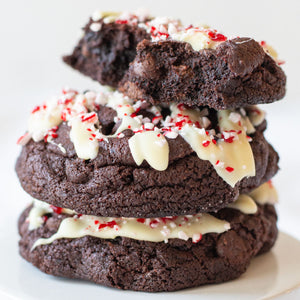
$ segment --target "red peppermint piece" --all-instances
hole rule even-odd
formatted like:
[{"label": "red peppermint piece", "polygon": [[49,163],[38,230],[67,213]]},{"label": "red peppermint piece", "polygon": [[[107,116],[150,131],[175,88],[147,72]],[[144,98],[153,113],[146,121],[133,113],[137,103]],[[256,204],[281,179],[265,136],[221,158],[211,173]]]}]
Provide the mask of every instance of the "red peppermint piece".
[{"label": "red peppermint piece", "polygon": [[227,39],[227,37],[222,34],[218,33],[215,31],[208,31],[208,35],[212,41],[221,42],[226,41]]},{"label": "red peppermint piece", "polygon": [[61,214],[63,209],[61,207],[53,206],[55,205],[50,205],[50,206],[54,213],[59,214]]},{"label": "red peppermint piece", "polygon": [[34,113],[40,110],[42,108],[39,106],[35,106],[31,113],[33,114]]},{"label": "red peppermint piece", "polygon": [[260,44],[262,47],[266,46],[266,41],[261,41]]},{"label": "red peppermint piece", "polygon": [[158,221],[156,220],[152,220],[149,225],[150,225],[151,228],[153,228],[157,227],[158,223]]},{"label": "red peppermint piece", "polygon": [[177,216],[172,216],[174,217],[161,217],[162,222],[163,222],[165,225],[167,221],[175,221],[177,218]]},{"label": "red peppermint piece", "polygon": [[84,117],[86,116],[81,116],[81,121],[84,122],[92,123],[96,121],[97,119],[97,115],[94,113],[91,114],[91,115]]},{"label": "red peppermint piece", "polygon": [[45,215],[41,217],[43,218],[42,219],[45,224],[48,219],[48,217],[49,216]]},{"label": "red peppermint piece", "polygon": [[153,116],[152,123],[156,125],[156,124],[160,123],[159,122],[162,118],[162,116],[155,116],[154,118]]},{"label": "red peppermint piece", "polygon": [[118,24],[127,24],[128,22],[128,20],[116,20],[115,23]]},{"label": "red peppermint piece", "polygon": [[273,185],[272,180],[270,180],[267,182],[269,186],[269,188],[273,188]]},{"label": "red peppermint piece", "polygon": [[229,166],[225,168],[227,172],[231,173],[231,172],[235,171],[233,170],[235,169]]},{"label": "red peppermint piece", "polygon": [[117,225],[116,221],[112,220],[114,221],[111,221],[106,223],[100,224],[98,228],[99,230],[103,228],[110,227],[108,228],[112,228],[116,225]]},{"label": "red peppermint piece", "polygon": [[20,145],[24,146],[25,145],[28,143],[31,137],[28,132],[26,133],[20,137],[17,141],[17,144]]},{"label": "red peppermint piece", "polygon": [[145,223],[145,218],[139,218],[138,217],[137,222],[141,223]]},{"label": "red peppermint piece", "polygon": [[192,242],[195,244],[199,242],[200,240],[201,242],[202,237],[202,233],[201,235],[200,233],[198,238],[193,238]]},{"label": "red peppermint piece", "polygon": [[202,142],[203,147],[208,147],[210,145],[210,141],[207,140]]},{"label": "red peppermint piece", "polygon": [[232,136],[226,139],[223,140],[228,143],[232,143],[234,140],[234,136]]}]

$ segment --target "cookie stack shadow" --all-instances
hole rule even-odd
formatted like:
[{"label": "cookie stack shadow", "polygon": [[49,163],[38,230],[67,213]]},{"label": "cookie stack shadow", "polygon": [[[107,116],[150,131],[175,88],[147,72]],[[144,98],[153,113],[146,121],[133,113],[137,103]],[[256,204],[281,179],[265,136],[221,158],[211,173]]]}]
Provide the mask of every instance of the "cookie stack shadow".
[{"label": "cookie stack shadow", "polygon": [[31,112],[27,131],[19,140],[22,150],[16,164],[16,171],[23,189],[33,197],[33,203],[19,217],[20,249],[21,256],[44,272],[53,275],[87,280],[110,287],[150,292],[171,291],[235,279],[245,272],[252,258],[271,249],[277,238],[277,217],[274,205],[277,201],[277,194],[271,180],[278,170],[278,154],[263,136],[266,128],[265,112],[255,105],[269,103],[284,97],[286,79],[273,49],[264,42],[258,43],[250,38],[229,39],[215,30],[205,27],[183,26],[180,21],[167,18],[153,18],[143,14],[105,13],[96,11],[84,29],[84,35],[71,54],[62,59],[73,68],[110,88],[100,87],[98,92],[88,91],[81,93],[72,89],[64,89],[58,96],[35,107]]}]

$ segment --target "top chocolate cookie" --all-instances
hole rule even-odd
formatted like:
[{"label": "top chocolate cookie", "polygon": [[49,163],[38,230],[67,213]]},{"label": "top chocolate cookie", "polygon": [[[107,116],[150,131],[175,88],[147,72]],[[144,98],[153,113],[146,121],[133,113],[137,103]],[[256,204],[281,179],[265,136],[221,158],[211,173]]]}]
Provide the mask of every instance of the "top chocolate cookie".
[{"label": "top chocolate cookie", "polygon": [[115,87],[133,99],[143,99],[153,104],[164,103],[181,103],[200,106],[205,105],[215,109],[232,109],[255,104],[269,103],[280,99],[284,96],[286,79],[285,74],[279,66],[281,62],[277,60],[276,53],[264,42],[259,44],[250,38],[239,38],[229,39],[216,31],[208,28],[190,26],[186,28],[178,21],[166,18],[153,18],[128,14],[104,13],[96,12],[84,29],[84,35],[75,48],[72,54],[64,57],[64,61],[69,65],[103,84]]}]

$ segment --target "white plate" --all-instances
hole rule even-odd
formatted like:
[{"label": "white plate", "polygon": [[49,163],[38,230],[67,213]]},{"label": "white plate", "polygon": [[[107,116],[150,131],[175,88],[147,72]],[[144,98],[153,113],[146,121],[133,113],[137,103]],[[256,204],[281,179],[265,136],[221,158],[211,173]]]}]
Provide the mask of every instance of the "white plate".
[{"label": "white plate", "polygon": [[14,229],[8,231],[0,238],[7,242],[1,243],[0,254],[0,299],[20,299],[24,300],[35,299],[51,300],[68,299],[76,300],[79,299],[107,299],[111,300],[123,298],[132,300],[144,298],[159,299],[170,299],[174,300],[179,299],[184,295],[184,299],[191,299],[197,297],[198,300],[205,299],[223,300],[230,299],[267,299],[290,291],[295,288],[300,286],[300,242],[292,237],[284,233],[280,233],[278,241],[272,251],[268,253],[255,258],[246,273],[236,280],[222,284],[205,286],[172,293],[155,293],[157,294],[123,291],[104,287],[83,281],[58,278],[43,273],[19,257],[17,250],[17,236]]}]

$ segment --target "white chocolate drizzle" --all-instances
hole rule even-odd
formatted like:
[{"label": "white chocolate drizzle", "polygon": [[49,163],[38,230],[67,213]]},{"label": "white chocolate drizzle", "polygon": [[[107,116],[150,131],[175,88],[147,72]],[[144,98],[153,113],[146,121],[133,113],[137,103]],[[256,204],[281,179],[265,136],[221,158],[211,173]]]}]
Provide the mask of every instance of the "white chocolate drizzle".
[{"label": "white chocolate drizzle", "polygon": [[[155,242],[167,241],[168,239],[177,238],[186,240],[190,238],[194,241],[199,241],[201,236],[204,234],[213,232],[217,233],[221,233],[230,229],[230,224],[223,220],[221,220],[206,213],[201,213],[194,215],[190,215],[174,217],[156,218],[117,218],[80,215],[73,211],[68,209],[62,209],[61,213],[72,215],[62,221],[57,232],[48,239],[38,239],[33,246],[33,250],[36,246],[52,243],[54,240],[62,238],[79,238],[88,235],[105,239],[113,239],[119,236],[128,237],[133,239],[150,241]],[[264,184],[248,195],[242,194],[235,202],[228,205],[229,208],[238,210],[245,214],[255,214],[257,210],[256,202],[260,204],[274,203],[274,195],[277,195],[275,188],[269,182]],[[53,213],[54,209],[50,205],[34,199],[33,206],[28,216],[29,230],[35,229],[41,226],[44,222],[42,218],[44,214]]]},{"label": "white chocolate drizzle", "polygon": [[249,106],[248,108],[249,116],[249,120],[252,124],[254,126],[259,126],[265,119],[265,117],[266,113],[262,110],[260,109],[256,106]]},{"label": "white chocolate drizzle", "polygon": [[[167,40],[179,41],[189,43],[196,52],[203,49],[214,49],[221,43],[227,40],[227,37],[206,25],[195,26],[191,25],[186,27],[182,24],[180,20],[167,17],[158,17],[154,18],[150,16],[146,11],[140,10],[132,13],[128,12],[114,12],[112,11],[108,12],[97,10],[91,16],[93,23],[90,24],[90,30],[96,32],[100,31],[102,27],[101,21],[106,24],[109,23],[114,23],[136,25],[145,30],[149,33],[153,42]],[[268,54],[280,65],[284,63],[283,61],[278,59],[278,55],[274,48],[269,45],[265,41],[261,41],[260,44],[264,51]],[[236,44],[241,44],[249,41],[253,39],[249,39],[241,42],[236,42]]]},{"label": "white chocolate drizzle", "polygon": [[28,229],[31,230],[33,230],[39,227],[44,223],[43,216],[49,213],[53,213],[53,211],[48,203],[43,202],[35,199],[33,203],[33,206],[27,218],[29,225]]},{"label": "white chocolate drizzle", "polygon": [[[233,111],[228,110],[218,111],[217,115],[220,132],[216,133],[215,129],[210,129],[209,111],[205,108],[190,109],[181,104],[177,105],[172,104],[170,108],[171,114],[163,118],[160,107],[147,105],[144,101],[134,101],[118,92],[102,92],[98,93],[90,92],[79,94],[73,90],[64,90],[61,96],[35,108],[30,117],[30,124],[28,132],[19,140],[19,144],[24,145],[32,138],[37,142],[42,140],[55,145],[65,154],[65,148],[54,140],[58,137],[58,126],[64,121],[70,128],[70,138],[74,145],[75,150],[79,158],[87,160],[97,158],[100,142],[108,142],[112,138],[124,138],[123,130],[131,130],[133,135],[129,140],[129,147],[134,160],[139,166],[145,159],[151,167],[162,172],[168,167],[169,159],[169,147],[167,139],[175,139],[180,134],[196,153],[200,159],[207,160],[212,164],[218,174],[229,184],[233,186],[244,177],[255,175],[255,165],[252,150],[249,143],[251,140],[247,135],[255,132],[255,128],[264,120],[264,113],[255,106]],[[113,120],[120,125],[115,132],[109,135],[104,135],[101,130],[101,125],[98,119],[97,111],[101,105],[109,107],[115,110],[117,115]],[[138,113],[141,108],[154,115],[151,120]]]},{"label": "white chocolate drizzle", "polygon": [[169,39],[189,43],[196,52],[202,49],[215,49],[218,44],[227,40],[225,36],[212,29],[207,26],[194,26],[184,27],[182,23],[179,20],[167,17],[160,17],[152,18],[144,12],[138,12],[132,13],[126,12],[122,13],[118,12],[109,12],[95,11],[91,17],[93,22],[90,26],[90,30],[96,32],[101,30],[101,19],[104,24],[113,23],[136,25],[145,30],[150,34],[152,42]]},{"label": "white chocolate drizzle", "polygon": [[257,211],[257,206],[255,202],[249,195],[241,194],[236,201],[228,205],[229,208],[235,209],[240,211],[245,214],[255,214]]},{"label": "white chocolate drizzle", "polygon": [[54,127],[59,125],[61,122],[61,114],[63,107],[60,105],[56,105],[56,101],[46,101],[43,105],[35,107],[30,116],[28,124],[28,132],[29,134],[35,142],[42,140],[49,130]]},{"label": "white chocolate drizzle", "polygon": [[64,219],[61,223],[58,230],[54,235],[47,239],[39,239],[33,244],[33,249],[40,245],[52,243],[54,240],[64,238],[79,238],[87,235],[104,239],[113,239],[119,236],[126,237],[138,240],[145,240],[153,242],[160,242],[175,238],[180,238],[186,240],[193,237],[195,233],[205,234],[210,232],[221,233],[229,229],[230,225],[228,222],[218,219],[208,214],[203,213],[192,216],[171,217],[167,218],[145,219],[123,218],[108,218],[83,215],[79,217],[75,216]]},{"label": "white chocolate drizzle", "polygon": [[198,51],[204,49],[215,49],[218,44],[227,40],[227,38],[223,35],[222,35],[215,30],[205,28],[201,27],[192,27],[188,28],[182,29],[170,34],[170,39],[189,43],[195,51]]},{"label": "white chocolate drizzle", "polygon": [[[27,223],[28,221],[29,225],[28,229],[31,230],[37,229],[39,227],[44,223],[43,216],[54,212],[54,206],[52,206],[45,202],[34,199],[33,202],[33,206],[27,218]],[[62,208],[60,213],[68,214],[72,214],[70,215],[76,214],[76,212],[72,210],[64,208]]]},{"label": "white chocolate drizzle", "polygon": [[164,136],[160,133],[155,131],[147,131],[149,132],[137,133],[132,137],[131,137],[129,141],[129,146],[133,157],[137,165],[141,165],[144,159],[155,169],[161,171],[166,170],[168,166],[169,148],[167,141]]},{"label": "white chocolate drizzle", "polygon": [[262,205],[266,204],[270,204],[273,205],[277,203],[278,203],[278,195],[277,191],[270,180],[269,181],[265,183],[253,191],[249,194],[256,202]]},{"label": "white chocolate drizzle", "polygon": [[[209,161],[214,167],[219,176],[223,178],[227,183],[233,187],[238,181],[247,176],[255,176],[255,164],[251,146],[250,146],[246,132],[250,131],[252,132],[254,128],[250,123],[248,118],[245,118],[240,115],[239,121],[235,123],[230,120],[230,110],[218,111],[219,126],[223,134],[223,138],[216,142],[214,136],[209,134],[204,128],[199,129],[193,124],[185,124],[179,133],[190,145],[197,154],[200,159]],[[191,121],[199,120],[200,112],[198,112],[198,116],[194,112],[192,113],[188,110],[182,109],[180,115],[187,115]],[[178,108],[173,106],[172,109],[172,115],[178,115]]]},{"label": "white chocolate drizzle", "polygon": [[[94,124],[88,121],[84,122],[79,118],[75,118],[70,121],[71,128],[70,133],[70,140],[73,142],[75,150],[79,158],[86,159],[93,159],[97,157],[99,147],[99,143],[97,139],[93,139],[90,132],[96,131],[95,130]],[[95,123],[98,120],[97,115],[93,113],[95,117]]]}]

